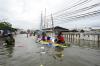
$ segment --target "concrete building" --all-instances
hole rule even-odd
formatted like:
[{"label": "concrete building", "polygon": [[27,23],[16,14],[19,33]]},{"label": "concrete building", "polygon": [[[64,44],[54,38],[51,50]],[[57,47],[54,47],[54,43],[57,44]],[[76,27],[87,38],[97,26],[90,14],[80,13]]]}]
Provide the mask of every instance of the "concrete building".
[{"label": "concrete building", "polygon": [[[87,31],[83,31],[71,30],[57,26],[54,28],[55,33],[62,31],[60,32],[62,32],[64,37],[66,41],[73,42],[76,40],[85,40],[96,41],[100,41],[100,32],[96,31],[89,31],[91,30]],[[52,31],[52,28],[48,28],[46,29],[43,30],[49,31]],[[52,33],[53,32],[51,32],[51,33]]]},{"label": "concrete building", "polygon": [[83,33],[80,33],[80,39],[87,40],[100,41],[100,32],[87,32]]},{"label": "concrete building", "polygon": [[63,36],[67,39],[65,40],[89,40],[92,41],[90,40],[95,41],[100,41],[100,32],[82,32],[84,33],[78,32],[63,32]]}]

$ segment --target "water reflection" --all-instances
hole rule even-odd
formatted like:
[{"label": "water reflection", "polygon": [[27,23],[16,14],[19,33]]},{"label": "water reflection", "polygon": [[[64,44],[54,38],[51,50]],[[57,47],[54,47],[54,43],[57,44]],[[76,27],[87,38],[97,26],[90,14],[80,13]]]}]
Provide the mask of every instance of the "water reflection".
[{"label": "water reflection", "polygon": [[85,47],[95,49],[100,49],[100,42],[98,41],[92,41],[82,40],[78,40],[80,41],[76,44],[80,46],[80,47],[84,47],[85,49]]},{"label": "water reflection", "polygon": [[14,45],[5,45],[7,44],[3,45],[2,43],[0,50],[0,65],[2,66],[6,66],[7,63],[9,59],[10,58],[14,55],[11,54],[13,53]]},{"label": "water reflection", "polygon": [[63,59],[64,53],[63,55],[64,48],[60,47],[56,47],[55,50],[53,57],[53,58],[57,60],[62,61]]},{"label": "water reflection", "polygon": [[7,50],[5,50],[7,53],[7,55],[8,57],[12,57],[12,55],[14,48],[15,45],[14,44],[12,45],[5,45],[5,49]]},{"label": "water reflection", "polygon": [[71,41],[66,40],[66,42],[70,42],[71,43],[74,45],[76,45],[80,47],[86,48],[99,49],[100,49],[100,41],[95,41],[85,40],[73,39],[75,40]]}]

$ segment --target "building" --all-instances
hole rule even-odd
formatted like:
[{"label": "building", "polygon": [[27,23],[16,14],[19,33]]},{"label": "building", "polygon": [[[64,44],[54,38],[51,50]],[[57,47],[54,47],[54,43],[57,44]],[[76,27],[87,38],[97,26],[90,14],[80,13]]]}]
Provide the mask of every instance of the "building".
[{"label": "building", "polygon": [[[53,28],[55,29],[54,30],[55,34],[58,34],[58,32],[62,32],[65,39],[67,41],[71,42],[77,40],[85,40],[96,41],[100,41],[100,32],[96,31],[80,31],[73,29],[75,30],[71,30],[61,27],[57,26]],[[48,29],[43,29],[48,32],[52,32],[52,28],[46,28]]]},{"label": "building", "polygon": [[41,29],[47,32],[53,32],[54,30],[55,33],[62,32],[69,32],[69,29],[64,28],[59,26],[55,26],[57,27],[51,28]]},{"label": "building", "polygon": [[100,41],[100,32],[93,32],[92,31],[88,32],[80,33],[80,39],[85,40],[91,40],[96,41]]}]

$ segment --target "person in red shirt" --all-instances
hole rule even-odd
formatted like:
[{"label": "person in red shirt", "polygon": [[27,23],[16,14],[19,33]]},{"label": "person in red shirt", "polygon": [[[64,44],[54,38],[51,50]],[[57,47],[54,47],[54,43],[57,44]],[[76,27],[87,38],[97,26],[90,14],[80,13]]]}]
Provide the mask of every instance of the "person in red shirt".
[{"label": "person in red shirt", "polygon": [[64,36],[63,38],[61,31],[56,38],[56,43],[60,44],[64,44],[65,43]]}]

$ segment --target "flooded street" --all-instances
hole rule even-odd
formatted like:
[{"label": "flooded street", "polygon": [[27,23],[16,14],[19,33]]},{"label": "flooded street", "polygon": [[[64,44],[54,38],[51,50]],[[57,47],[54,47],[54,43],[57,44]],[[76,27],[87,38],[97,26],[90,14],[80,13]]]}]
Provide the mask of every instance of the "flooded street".
[{"label": "flooded street", "polygon": [[6,46],[0,45],[0,66],[100,66],[100,47],[97,48],[99,49],[94,49],[86,47],[81,47],[77,45],[78,46],[74,45],[69,46],[71,47],[65,48],[56,48],[50,47],[36,43],[35,42],[33,38],[34,37],[28,37],[27,39],[27,36],[23,34],[24,35],[19,34],[21,35],[17,35],[15,38],[15,46]]}]

